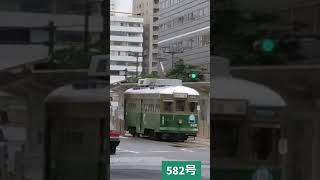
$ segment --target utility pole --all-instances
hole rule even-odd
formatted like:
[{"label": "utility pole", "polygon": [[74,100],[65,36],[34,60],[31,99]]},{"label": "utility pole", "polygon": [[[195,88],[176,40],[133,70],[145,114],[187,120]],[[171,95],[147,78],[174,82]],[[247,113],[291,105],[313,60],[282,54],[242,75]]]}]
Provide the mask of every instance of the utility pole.
[{"label": "utility pole", "polygon": [[136,58],[136,78],[138,78],[138,72],[139,60],[138,62],[139,57],[143,57],[143,55],[139,55],[139,53],[135,52],[129,52],[129,56],[135,56]]},{"label": "utility pole", "polygon": [[55,38],[55,34],[56,28],[53,21],[50,21],[48,27],[49,36],[49,40],[48,44],[49,50],[50,62],[52,62],[54,58],[53,55],[54,57],[54,50]]},{"label": "utility pole", "polygon": [[85,14],[84,19],[85,23],[84,32],[84,53],[86,57],[87,59],[89,54],[89,52],[88,54],[89,50],[89,23],[90,7],[89,0],[85,0]]},{"label": "utility pole", "polygon": [[180,51],[167,51],[163,53],[171,54],[171,59],[172,61],[171,60],[172,64],[172,70],[174,67],[174,55],[177,54],[185,52],[182,50]]}]

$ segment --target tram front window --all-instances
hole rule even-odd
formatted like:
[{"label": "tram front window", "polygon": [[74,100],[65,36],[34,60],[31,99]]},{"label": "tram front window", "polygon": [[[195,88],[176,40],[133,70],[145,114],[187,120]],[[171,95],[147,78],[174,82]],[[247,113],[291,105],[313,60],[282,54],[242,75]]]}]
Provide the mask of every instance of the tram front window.
[{"label": "tram front window", "polygon": [[185,100],[176,100],[176,111],[181,111],[179,112],[185,111]]},{"label": "tram front window", "polygon": [[173,107],[171,106],[173,106],[173,102],[164,102],[164,111],[167,112],[172,112],[173,111]]},{"label": "tram front window", "polygon": [[196,102],[190,102],[189,105],[190,108],[190,112],[196,112],[196,108],[197,104]]}]

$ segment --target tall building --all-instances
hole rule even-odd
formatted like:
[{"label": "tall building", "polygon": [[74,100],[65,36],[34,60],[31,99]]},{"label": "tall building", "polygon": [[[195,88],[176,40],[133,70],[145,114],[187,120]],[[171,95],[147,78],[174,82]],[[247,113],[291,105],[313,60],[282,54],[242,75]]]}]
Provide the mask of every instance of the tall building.
[{"label": "tall building", "polygon": [[168,60],[164,62],[165,70],[171,69],[173,65],[177,60],[182,59],[184,63],[194,65],[205,68],[207,72],[209,72],[210,56],[210,0],[160,0],[159,5],[160,5],[159,18],[159,38],[158,43],[160,56]]},{"label": "tall building", "polygon": [[110,15],[112,16],[116,14],[114,13],[115,11],[115,1],[114,0],[110,0]]},{"label": "tall building", "polygon": [[159,26],[158,22],[159,4],[159,0],[133,0],[133,14],[138,14],[144,18],[144,41],[143,45],[145,57],[144,66],[144,72],[149,73],[153,71],[157,71],[156,67],[157,67],[158,48],[157,44],[158,38],[158,34]]},{"label": "tall building", "polygon": [[111,77],[110,78],[111,82],[120,81],[125,79],[125,71],[127,68],[127,76],[134,76],[138,73],[140,75],[142,71],[142,67],[143,57],[142,58],[143,50],[142,46],[143,42],[143,18],[130,16],[111,16],[110,19],[110,73]]}]

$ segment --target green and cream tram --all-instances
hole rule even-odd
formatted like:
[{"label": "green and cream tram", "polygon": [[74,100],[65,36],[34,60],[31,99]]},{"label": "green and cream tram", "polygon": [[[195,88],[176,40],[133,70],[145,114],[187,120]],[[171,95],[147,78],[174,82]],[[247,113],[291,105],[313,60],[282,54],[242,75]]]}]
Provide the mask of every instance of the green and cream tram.
[{"label": "green and cream tram", "polygon": [[198,112],[200,108],[198,104],[199,98],[199,93],[195,90],[191,88],[183,86],[181,80],[173,79],[140,79],[137,87],[129,89],[125,92],[125,127],[132,135],[146,135],[153,139],[180,140],[184,141],[190,136],[196,136],[198,129]]}]

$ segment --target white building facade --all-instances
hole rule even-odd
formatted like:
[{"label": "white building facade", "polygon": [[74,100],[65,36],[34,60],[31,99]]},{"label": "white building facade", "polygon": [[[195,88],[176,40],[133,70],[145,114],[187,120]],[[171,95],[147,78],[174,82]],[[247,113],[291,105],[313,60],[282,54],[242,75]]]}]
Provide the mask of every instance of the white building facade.
[{"label": "white building facade", "polygon": [[125,80],[126,75],[128,77],[133,76],[140,75],[142,71],[142,67],[143,57],[142,58],[143,50],[143,18],[127,16],[111,16],[110,19],[110,78],[111,82]]}]

